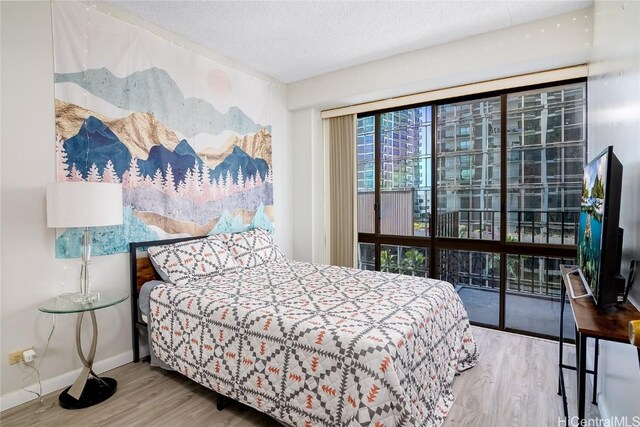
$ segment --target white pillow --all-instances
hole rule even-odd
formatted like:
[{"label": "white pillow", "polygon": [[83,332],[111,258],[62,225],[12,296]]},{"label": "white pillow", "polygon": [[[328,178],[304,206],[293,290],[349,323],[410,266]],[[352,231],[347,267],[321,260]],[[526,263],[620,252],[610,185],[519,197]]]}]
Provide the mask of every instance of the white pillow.
[{"label": "white pillow", "polygon": [[225,241],[229,250],[235,259],[238,265],[245,268],[249,268],[284,259],[284,255],[275,244],[271,235],[265,229],[258,228],[253,230],[241,233],[220,235],[221,239]]},{"label": "white pillow", "polygon": [[149,247],[148,253],[159,274],[168,281],[177,285],[182,285],[191,282],[206,279],[212,276],[237,271],[238,265],[229,251],[224,242],[215,236],[193,240],[168,245]]}]

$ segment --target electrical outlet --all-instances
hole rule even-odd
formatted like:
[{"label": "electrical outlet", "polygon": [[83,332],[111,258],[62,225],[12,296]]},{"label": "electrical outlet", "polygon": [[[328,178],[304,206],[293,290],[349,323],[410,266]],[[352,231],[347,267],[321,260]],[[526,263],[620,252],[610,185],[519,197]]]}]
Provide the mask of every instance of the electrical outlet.
[{"label": "electrical outlet", "polygon": [[17,364],[23,361],[23,352],[33,349],[34,348],[31,347],[9,353],[9,365]]},{"label": "electrical outlet", "polygon": [[36,357],[36,354],[34,349],[30,349],[23,352],[23,360],[25,363],[29,363],[34,361]]}]

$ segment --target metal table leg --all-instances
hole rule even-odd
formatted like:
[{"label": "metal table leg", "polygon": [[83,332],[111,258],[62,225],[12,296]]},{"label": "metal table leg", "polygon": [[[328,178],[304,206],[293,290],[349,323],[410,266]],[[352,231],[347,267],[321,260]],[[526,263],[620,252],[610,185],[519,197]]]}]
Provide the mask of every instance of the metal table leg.
[{"label": "metal table leg", "polygon": [[97,328],[97,322],[94,311],[90,312],[92,323],[92,340],[89,352],[86,358],[83,353],[81,339],[81,334],[82,322],[84,313],[82,312],[78,314],[76,325],[76,347],[78,355],[84,366],[81,372],[68,392],[69,395],[77,400],[80,399],[83,389],[84,389],[90,373],[93,374],[92,367],[95,355],[97,343],[97,337],[98,333]]},{"label": "metal table leg", "polygon": [[598,370],[599,348],[599,339],[595,337],[595,344],[594,342],[595,348],[594,362],[593,371],[593,377],[594,379],[593,384],[592,403],[597,406],[597,399],[596,401],[597,396],[598,376]]},{"label": "metal table leg", "polygon": [[[565,288],[564,281],[562,281],[561,290],[561,299],[560,303],[561,307],[560,314],[560,319],[559,342],[559,360],[558,365],[559,369],[558,388],[558,395],[562,395],[561,385],[563,372],[562,370],[563,360],[563,351],[564,337],[563,330],[565,303]],[[566,410],[565,412],[565,417],[567,417]]]},{"label": "metal table leg", "polygon": [[583,334],[576,331],[576,341],[577,349],[576,347],[577,365],[578,372],[577,379],[577,390],[578,412],[578,418],[581,422],[585,417],[585,405],[586,383],[586,343],[587,337]]},{"label": "metal table leg", "polygon": [[90,311],[92,326],[92,339],[90,348],[86,357],[82,349],[81,336],[82,323],[84,312],[78,313],[76,325],[76,347],[78,355],[83,364],[83,368],[73,385],[64,390],[59,397],[60,406],[67,409],[77,409],[89,407],[101,402],[112,396],[116,392],[117,383],[115,379],[105,377],[101,378],[92,369],[96,351],[98,334],[96,317],[94,311]]},{"label": "metal table leg", "polygon": [[559,339],[559,357],[558,368],[559,372],[558,387],[558,395],[562,396],[563,409],[565,420],[565,424],[568,424],[568,405],[564,381],[564,374],[563,369],[564,365],[563,360],[564,332],[564,315],[566,299],[566,288],[565,290],[564,279],[561,283],[561,302]]}]

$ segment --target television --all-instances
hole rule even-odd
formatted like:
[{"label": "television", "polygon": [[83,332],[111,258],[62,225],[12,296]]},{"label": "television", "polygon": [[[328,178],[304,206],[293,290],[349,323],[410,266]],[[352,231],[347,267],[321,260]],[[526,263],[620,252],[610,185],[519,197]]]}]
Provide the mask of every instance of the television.
[{"label": "television", "polygon": [[613,147],[609,146],[584,167],[578,229],[577,260],[580,273],[587,292],[592,295],[598,308],[621,302],[624,295],[625,281],[620,272],[623,233],[619,225],[622,178],[622,165],[613,152]]}]

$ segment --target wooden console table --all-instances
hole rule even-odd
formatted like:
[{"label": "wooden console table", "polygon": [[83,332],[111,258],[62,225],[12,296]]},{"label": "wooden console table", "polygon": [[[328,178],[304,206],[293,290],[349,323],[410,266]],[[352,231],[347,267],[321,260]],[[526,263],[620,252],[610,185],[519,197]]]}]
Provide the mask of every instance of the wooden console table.
[{"label": "wooden console table", "polygon": [[[629,343],[628,326],[630,321],[640,319],[640,312],[628,301],[623,304],[616,305],[606,310],[597,310],[593,298],[569,299],[573,313],[576,333],[576,366],[564,365],[563,360],[563,345],[565,341],[563,334],[563,324],[565,303],[567,295],[567,274],[578,267],[567,265],[561,265],[560,269],[562,277],[559,347],[559,387],[558,392],[563,398],[564,416],[568,419],[567,401],[564,383],[563,369],[577,370],[577,391],[578,413],[579,420],[583,420],[585,416],[586,373],[594,374],[593,404],[596,404],[598,355],[599,340],[604,340],[625,343]],[[589,371],[586,367],[587,338],[595,338],[595,346],[594,369]],[[586,291],[579,275],[575,274],[569,277],[576,295],[586,294]]]}]

